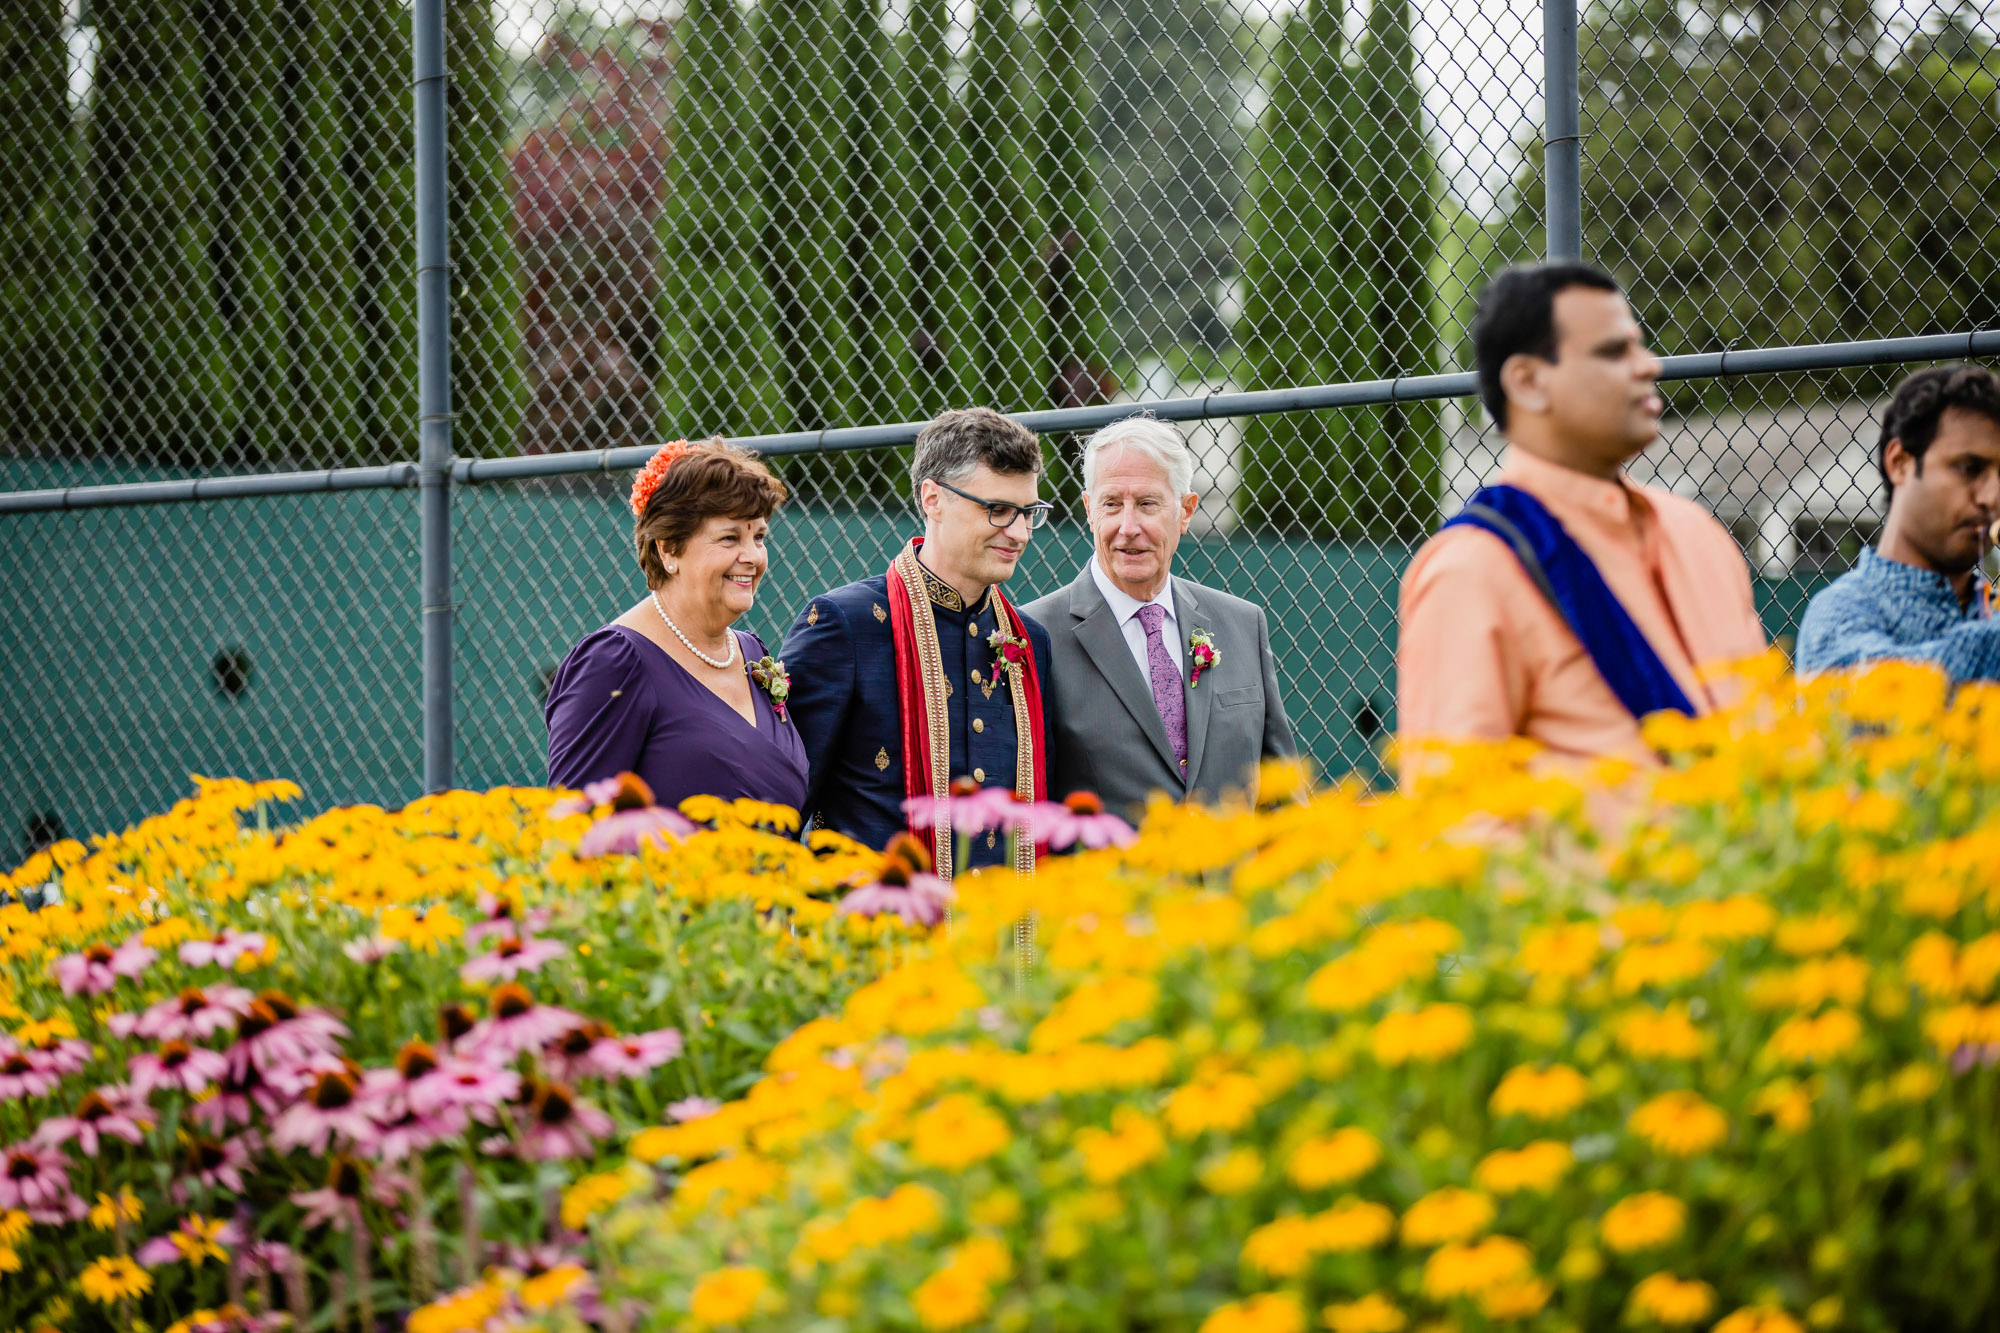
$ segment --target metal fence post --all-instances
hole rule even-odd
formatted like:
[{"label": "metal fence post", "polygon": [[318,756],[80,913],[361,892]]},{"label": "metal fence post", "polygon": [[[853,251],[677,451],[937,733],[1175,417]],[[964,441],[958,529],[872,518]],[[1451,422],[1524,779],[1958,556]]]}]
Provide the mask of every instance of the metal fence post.
[{"label": "metal fence post", "polygon": [[415,0],[413,11],[416,272],[418,324],[421,637],[424,789],[433,793],[451,788],[454,780],[454,625],[451,508],[451,312],[447,160],[447,86],[443,0]]},{"label": "metal fence post", "polygon": [[1549,260],[1582,259],[1580,160],[1581,156],[1578,57],[1578,14],[1576,0],[1544,0],[1545,156],[1544,160],[1546,249]]}]

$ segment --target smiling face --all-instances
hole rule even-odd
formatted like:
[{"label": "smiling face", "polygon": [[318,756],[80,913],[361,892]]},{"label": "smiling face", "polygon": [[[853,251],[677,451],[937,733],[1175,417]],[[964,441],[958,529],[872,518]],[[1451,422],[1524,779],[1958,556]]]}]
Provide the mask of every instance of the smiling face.
[{"label": "smiling face", "polygon": [[1608,477],[1657,439],[1663,404],[1657,384],[1662,363],[1647,347],[1642,329],[1623,294],[1574,285],[1557,293],[1552,304],[1557,355],[1551,361],[1525,352],[1509,357],[1500,374],[1508,399],[1508,437],[1567,468]]},{"label": "smiling face", "polygon": [[1174,496],[1166,467],[1142,451],[1115,444],[1098,455],[1086,500],[1099,565],[1115,586],[1142,603],[1155,597],[1170,575],[1173,555],[1179,540],[1187,530],[1198,503],[1195,493]]},{"label": "smiling face", "polygon": [[766,519],[710,516],[691,534],[680,553],[673,552],[660,542],[660,562],[672,572],[661,593],[672,596],[698,623],[726,627],[753,607],[756,590],[768,568],[767,538],[770,524]]},{"label": "smiling face", "polygon": [[1941,413],[1934,438],[1921,458],[1909,454],[1896,439],[1885,448],[1883,462],[1894,488],[1887,527],[1900,539],[1905,553],[1935,572],[1952,578],[1968,573],[1986,551],[1988,527],[2000,516],[2000,425],[1978,412],[1952,406]]},{"label": "smiling face", "polygon": [[[1028,516],[1019,513],[1006,528],[992,526],[987,508],[926,479],[922,484],[922,505],[926,520],[926,539],[921,559],[936,574],[968,596],[989,585],[1003,584],[1014,574],[1031,538]],[[983,500],[1026,506],[1038,502],[1038,473],[1001,473],[982,463],[951,484],[959,490]]]}]

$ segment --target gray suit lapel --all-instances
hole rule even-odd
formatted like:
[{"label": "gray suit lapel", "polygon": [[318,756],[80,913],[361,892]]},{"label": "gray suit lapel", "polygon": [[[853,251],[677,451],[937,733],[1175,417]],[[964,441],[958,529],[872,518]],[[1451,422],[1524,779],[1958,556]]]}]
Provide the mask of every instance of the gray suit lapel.
[{"label": "gray suit lapel", "polygon": [[[1184,782],[1192,790],[1200,773],[1215,687],[1213,680],[1207,688],[1194,687],[1186,690],[1188,731],[1188,764]],[[1184,646],[1188,636],[1196,629],[1208,629],[1212,635],[1215,627],[1202,624],[1200,606],[1192,584],[1177,577],[1173,581],[1177,625],[1183,640],[1181,649],[1191,677],[1193,668]],[[1224,651],[1223,645],[1217,643],[1218,652]]]},{"label": "gray suit lapel", "polygon": [[1153,703],[1150,684],[1141,674],[1114,615],[1097,588],[1087,565],[1072,589],[1071,612],[1080,619],[1074,630],[1078,642],[1109,686],[1114,696],[1140,726],[1170,774],[1178,770],[1163,724]]}]

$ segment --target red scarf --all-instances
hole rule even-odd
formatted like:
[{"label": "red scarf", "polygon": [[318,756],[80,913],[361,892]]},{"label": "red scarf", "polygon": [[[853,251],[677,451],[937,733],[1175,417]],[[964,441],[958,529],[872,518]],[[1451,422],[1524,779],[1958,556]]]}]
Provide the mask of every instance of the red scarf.
[{"label": "red scarf", "polygon": [[[886,575],[899,701],[906,796],[941,799],[947,796],[950,780],[947,696],[934,617],[916,554],[924,539],[916,538],[891,562]],[[1006,671],[1015,714],[1017,749],[1015,795],[1022,800],[1043,801],[1047,788],[1042,698],[1037,666],[1031,650],[1023,668]],[[931,847],[938,876],[951,879],[953,850],[949,820],[940,815],[935,829],[911,832]],[[990,593],[1013,637],[1027,642],[1025,621],[995,586]],[[1031,840],[1023,838],[1016,846],[1016,870],[1032,874],[1035,856]]]}]

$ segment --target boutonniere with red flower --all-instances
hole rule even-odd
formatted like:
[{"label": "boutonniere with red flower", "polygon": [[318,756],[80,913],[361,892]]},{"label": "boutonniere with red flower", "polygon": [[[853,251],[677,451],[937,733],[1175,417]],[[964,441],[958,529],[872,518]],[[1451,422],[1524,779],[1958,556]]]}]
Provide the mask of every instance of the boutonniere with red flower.
[{"label": "boutonniere with red flower", "polygon": [[1197,687],[1202,674],[1219,662],[1219,652],[1215,647],[1211,634],[1204,629],[1196,628],[1191,632],[1189,640],[1190,689]]},{"label": "boutonniere with red flower", "polygon": [[997,630],[987,638],[988,645],[994,656],[998,669],[1006,673],[1012,682],[1019,681],[1031,660],[1031,648],[1026,638],[1010,635],[1004,630]]},{"label": "boutonniere with red flower", "polygon": [[786,718],[785,702],[789,694],[789,675],[782,661],[768,655],[749,666],[751,678],[769,697],[775,715],[782,720]]}]

